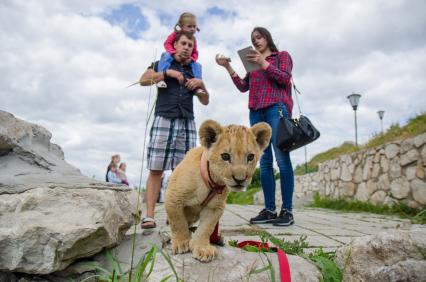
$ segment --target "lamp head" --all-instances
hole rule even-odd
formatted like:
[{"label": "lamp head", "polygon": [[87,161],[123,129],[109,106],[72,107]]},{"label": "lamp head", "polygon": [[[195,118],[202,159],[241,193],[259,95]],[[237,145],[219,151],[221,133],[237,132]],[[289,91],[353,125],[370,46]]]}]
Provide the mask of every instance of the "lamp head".
[{"label": "lamp head", "polygon": [[361,96],[360,94],[356,94],[354,93],[346,97],[348,98],[351,105],[356,112],[359,102],[359,100]]}]

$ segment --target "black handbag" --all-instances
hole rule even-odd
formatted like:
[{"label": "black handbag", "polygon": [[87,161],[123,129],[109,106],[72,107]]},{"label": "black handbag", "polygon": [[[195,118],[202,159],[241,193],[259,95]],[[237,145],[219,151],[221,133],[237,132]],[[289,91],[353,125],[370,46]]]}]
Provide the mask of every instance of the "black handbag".
[{"label": "black handbag", "polygon": [[314,141],[320,137],[320,133],[311,122],[308,117],[304,116],[301,111],[297,95],[300,94],[293,81],[293,86],[300,114],[299,118],[288,118],[283,115],[280,110],[280,119],[278,124],[276,136],[274,141],[277,147],[282,150],[288,152],[292,151],[308,144]]}]

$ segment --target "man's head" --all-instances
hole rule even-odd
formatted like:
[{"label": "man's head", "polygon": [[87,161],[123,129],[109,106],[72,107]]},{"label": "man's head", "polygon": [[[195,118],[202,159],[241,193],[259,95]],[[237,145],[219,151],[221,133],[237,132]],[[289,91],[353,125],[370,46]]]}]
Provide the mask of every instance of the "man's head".
[{"label": "man's head", "polygon": [[181,31],[176,34],[176,37],[174,45],[176,52],[174,56],[177,61],[182,62],[187,61],[190,57],[192,53],[194,46],[195,39],[194,38],[191,34],[186,32]]}]

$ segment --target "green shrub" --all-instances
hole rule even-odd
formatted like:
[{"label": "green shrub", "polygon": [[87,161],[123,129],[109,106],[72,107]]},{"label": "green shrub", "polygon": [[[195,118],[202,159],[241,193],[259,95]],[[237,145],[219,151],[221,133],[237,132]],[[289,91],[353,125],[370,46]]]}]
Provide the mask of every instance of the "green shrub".
[{"label": "green shrub", "polygon": [[251,187],[251,188],[244,192],[230,192],[227,199],[227,203],[230,204],[250,205],[254,204],[253,203],[253,195],[261,190],[261,188],[257,187]]},{"label": "green shrub", "polygon": [[364,202],[356,200],[336,199],[332,199],[320,196],[319,193],[315,193],[313,199],[312,207],[325,208],[336,210],[345,211],[349,211],[368,212],[377,214],[390,215],[395,215],[403,218],[410,219],[414,223],[426,224],[426,209],[418,210],[420,209],[413,209],[402,203],[396,204],[392,206],[384,205],[378,205],[368,202]]}]

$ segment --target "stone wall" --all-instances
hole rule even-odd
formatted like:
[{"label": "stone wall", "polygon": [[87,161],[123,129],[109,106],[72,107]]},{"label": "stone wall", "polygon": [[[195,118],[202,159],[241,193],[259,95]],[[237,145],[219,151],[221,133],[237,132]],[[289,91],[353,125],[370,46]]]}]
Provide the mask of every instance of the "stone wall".
[{"label": "stone wall", "polygon": [[361,151],[322,163],[317,172],[295,177],[295,199],[311,199],[314,192],[318,191],[320,195],[336,199],[340,198],[353,199],[380,204],[386,204],[391,205],[399,202],[404,203],[413,208],[426,208],[426,180],[425,175],[426,153],[426,133],[413,138],[393,142],[371,149]]}]

